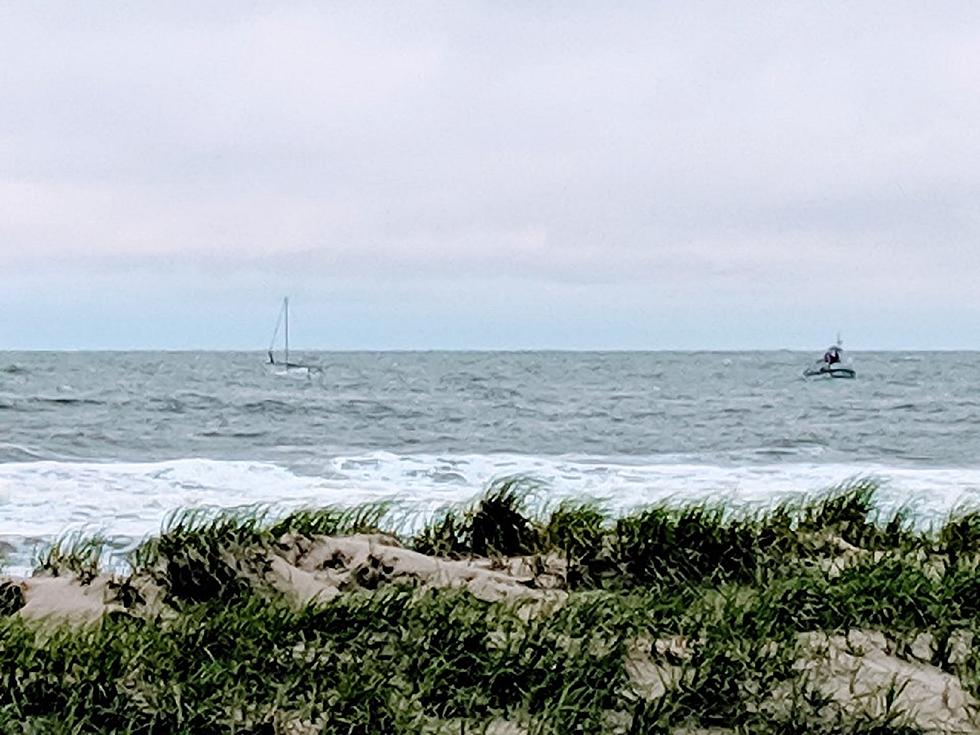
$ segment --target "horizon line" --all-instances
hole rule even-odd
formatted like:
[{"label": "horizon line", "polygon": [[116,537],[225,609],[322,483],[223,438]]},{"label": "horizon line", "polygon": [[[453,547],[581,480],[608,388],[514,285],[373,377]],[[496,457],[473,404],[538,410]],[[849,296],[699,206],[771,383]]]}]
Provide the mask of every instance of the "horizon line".
[{"label": "horizon line", "polygon": [[[301,347],[290,349],[292,353],[312,352],[341,354],[348,353],[556,353],[695,353],[796,352],[814,353],[821,351],[825,348],[780,347],[694,348],[565,348],[545,347],[523,348],[425,348],[336,348]],[[221,348],[199,347],[163,348],[137,347],[129,348],[75,347],[71,348],[0,348],[0,353],[172,353],[237,353],[265,355],[268,350],[260,348]],[[907,348],[878,348],[844,349],[850,353],[936,353],[980,353],[980,347],[934,348],[911,347]]]}]

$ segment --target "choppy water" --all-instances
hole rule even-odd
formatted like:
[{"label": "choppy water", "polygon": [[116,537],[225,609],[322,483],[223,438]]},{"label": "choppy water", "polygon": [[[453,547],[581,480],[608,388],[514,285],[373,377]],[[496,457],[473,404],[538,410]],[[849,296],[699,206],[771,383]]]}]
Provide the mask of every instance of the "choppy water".
[{"label": "choppy water", "polygon": [[359,502],[394,497],[421,511],[473,497],[493,477],[518,473],[533,474],[545,483],[544,501],[575,495],[599,496],[612,509],[625,509],[667,497],[752,502],[817,490],[859,475],[873,475],[883,480],[882,505],[914,503],[923,518],[940,517],[955,505],[980,499],[980,353],[854,353],[858,379],[806,381],[800,372],[813,356],[799,353],[323,353],[306,355],[324,369],[314,377],[270,373],[259,353],[0,353],[0,535],[15,566],[42,540],[81,526],[131,538],[157,531],[166,512],[180,506],[268,503],[286,506]]}]

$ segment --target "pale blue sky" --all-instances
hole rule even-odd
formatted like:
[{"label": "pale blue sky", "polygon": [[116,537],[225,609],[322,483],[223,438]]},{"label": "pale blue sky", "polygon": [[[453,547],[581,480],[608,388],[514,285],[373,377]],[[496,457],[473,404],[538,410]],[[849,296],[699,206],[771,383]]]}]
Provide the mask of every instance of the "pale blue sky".
[{"label": "pale blue sky", "polygon": [[980,348],[980,6],[970,3],[227,3],[0,3],[0,348],[265,348],[282,295],[293,296],[293,343],[318,348],[822,348],[837,330],[856,348]]}]

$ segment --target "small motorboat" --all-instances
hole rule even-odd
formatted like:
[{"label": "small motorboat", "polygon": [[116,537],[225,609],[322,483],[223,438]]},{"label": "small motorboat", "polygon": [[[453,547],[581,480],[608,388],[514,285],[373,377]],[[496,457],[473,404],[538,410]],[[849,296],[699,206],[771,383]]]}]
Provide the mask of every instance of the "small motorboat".
[{"label": "small motorboat", "polygon": [[802,372],[804,377],[818,377],[852,379],[856,378],[856,370],[844,364],[843,350],[839,336],[837,343],[827,348],[822,359],[816,361]]},{"label": "small motorboat", "polygon": [[856,377],[856,371],[851,368],[844,367],[822,366],[818,367],[815,365],[804,370],[803,375],[806,377],[824,377],[852,379]]}]

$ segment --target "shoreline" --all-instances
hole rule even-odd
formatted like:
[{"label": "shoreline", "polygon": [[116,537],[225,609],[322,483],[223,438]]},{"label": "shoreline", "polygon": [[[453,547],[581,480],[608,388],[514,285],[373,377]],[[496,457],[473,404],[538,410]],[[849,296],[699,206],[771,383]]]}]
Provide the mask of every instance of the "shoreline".
[{"label": "shoreline", "polygon": [[281,516],[310,505],[339,503],[346,507],[379,502],[389,503],[401,516],[390,520],[403,532],[420,527],[441,508],[471,503],[493,478],[518,472],[541,487],[526,504],[529,515],[544,513],[558,502],[598,502],[609,515],[627,515],[652,504],[724,503],[727,507],[753,513],[783,502],[803,502],[819,489],[857,480],[877,483],[876,510],[884,515],[908,507],[918,528],[940,527],[951,512],[980,507],[980,467],[913,467],[801,462],[731,465],[680,462],[654,463],[650,457],[635,458],[633,463],[575,456],[539,457],[520,455],[400,455],[372,452],[334,457],[327,466],[310,469],[307,474],[273,462],[192,458],[151,462],[41,462],[0,464],[0,484],[5,534],[0,535],[0,557],[28,575],[37,551],[67,533],[104,534],[121,556],[164,527],[167,517],[181,507],[256,508]]}]

